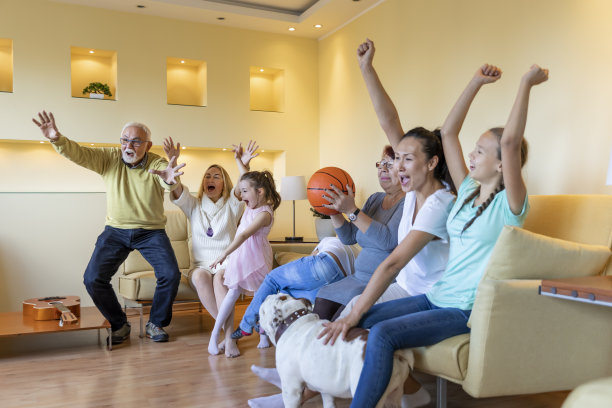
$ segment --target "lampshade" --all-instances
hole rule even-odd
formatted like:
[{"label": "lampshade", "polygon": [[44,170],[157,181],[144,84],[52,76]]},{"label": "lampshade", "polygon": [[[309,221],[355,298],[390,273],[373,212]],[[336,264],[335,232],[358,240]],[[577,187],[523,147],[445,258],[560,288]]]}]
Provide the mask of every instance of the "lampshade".
[{"label": "lampshade", "polygon": [[606,184],[608,185],[612,185],[612,150],[611,150],[608,169],[607,175],[607,179]]},{"label": "lampshade", "polygon": [[307,198],[306,189],[306,184],[304,176],[286,176],[281,178],[281,190],[280,192],[282,200],[302,200]]}]

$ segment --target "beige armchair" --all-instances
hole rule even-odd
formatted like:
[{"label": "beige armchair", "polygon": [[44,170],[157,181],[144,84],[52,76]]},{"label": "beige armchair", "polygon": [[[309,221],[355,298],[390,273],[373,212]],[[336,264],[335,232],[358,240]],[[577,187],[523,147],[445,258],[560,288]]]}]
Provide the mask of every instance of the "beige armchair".
[{"label": "beige armchair", "polygon": [[[610,262],[610,249],[612,245],[612,196],[582,195],[561,195],[557,196],[529,196],[531,208],[523,230],[507,227],[500,237],[479,287],[470,320],[471,333],[450,338],[435,345],[415,349],[415,369],[437,376],[437,407],[446,407],[446,380],[459,384],[473,397],[487,397],[567,390],[593,379],[612,376],[612,308],[541,296],[538,291],[541,280],[612,273]],[[551,239],[537,234],[558,238]]]}]

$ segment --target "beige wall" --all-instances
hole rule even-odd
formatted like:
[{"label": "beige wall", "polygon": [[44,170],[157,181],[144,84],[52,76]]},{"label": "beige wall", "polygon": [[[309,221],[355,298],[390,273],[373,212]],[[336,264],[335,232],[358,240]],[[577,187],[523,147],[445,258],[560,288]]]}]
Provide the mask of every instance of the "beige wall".
[{"label": "beige wall", "polygon": [[[476,68],[484,62],[499,64],[505,71],[499,83],[485,87],[477,98],[462,132],[466,154],[485,128],[505,123],[521,76],[534,61],[551,69],[551,81],[534,89],[526,135],[531,144],[531,158],[524,172],[530,193],[612,193],[612,187],[603,186],[611,145],[612,79],[609,74],[612,57],[612,3],[606,0],[524,0],[502,1],[466,0],[387,0],[320,42],[304,39],[75,6],[40,0],[0,0],[0,36],[14,40],[14,93],[0,93],[0,139],[40,140],[40,134],[30,119],[40,108],[53,110],[63,133],[83,143],[116,143],[122,124],[133,119],[149,124],[156,144],[169,135],[188,146],[220,148],[253,138],[272,153],[268,159],[278,181],[284,175],[310,175],[319,167],[333,165],[347,169],[355,179],[359,203],[378,188],[374,165],[386,140],[379,127],[356,64],[355,49],[367,35],[378,44],[375,64],[399,110],[404,127],[439,126]],[[0,280],[3,284],[0,311],[18,310],[24,298],[41,295],[78,294],[88,304],[81,277],[104,221],[105,202],[99,178],[37,147],[7,148],[0,144],[0,171],[6,175],[0,194]],[[70,46],[117,51],[117,101],[99,101],[70,97]],[[166,103],[166,57],[200,60],[207,63],[207,107],[171,106]],[[273,67],[285,70],[284,113],[249,111],[249,66]],[[190,187],[196,186],[210,158],[184,152],[183,157],[191,161],[183,179]],[[314,236],[314,229],[306,201],[296,202],[297,235]],[[283,203],[277,212],[273,236],[291,235],[291,204]],[[227,170],[235,171],[230,157]]]},{"label": "beige wall", "polygon": [[605,0],[514,0],[510,1],[460,0],[388,0],[320,42],[319,63],[321,165],[340,165],[352,174],[362,195],[366,196],[378,189],[373,165],[362,166],[378,159],[380,150],[386,139],[378,124],[357,64],[356,48],[367,36],[376,43],[375,65],[387,90],[397,106],[405,130],[418,125],[433,128],[441,125],[455,101],[479,65],[486,63],[499,64],[505,72],[497,84],[486,86],[477,97],[463,128],[462,137],[465,154],[471,150],[478,136],[487,128],[505,123],[514,99],[521,75],[534,63],[550,68],[550,81],[533,90],[526,133],[531,148],[529,161],[524,171],[530,194],[575,193],[611,194],[612,186],[605,187],[605,177],[612,144],[612,78],[609,73],[612,62],[612,2]]},{"label": "beige wall", "polygon": [[[0,93],[0,139],[41,141],[40,133],[30,120],[38,110],[47,109],[54,112],[61,133],[78,141],[89,143],[117,143],[123,123],[134,120],[146,123],[152,130],[154,143],[160,144],[163,137],[171,136],[188,147],[227,148],[233,143],[257,140],[262,149],[272,151],[272,156],[254,159],[253,168],[270,167],[278,180],[285,175],[309,175],[319,166],[317,41],[286,35],[277,35],[104,10],[40,0],[0,0],[0,37],[13,40],[14,60],[14,93]],[[83,170],[34,144],[16,148],[0,144],[0,169],[6,176],[0,188],[0,212],[3,227],[0,233],[0,281],[6,296],[0,302],[0,311],[19,310],[23,299],[52,293],[81,295],[86,306],[92,303],[82,287],[82,274],[104,222],[105,199],[102,184],[97,175]],[[71,46],[116,51],[117,77],[116,102],[71,97]],[[166,99],[166,57],[207,61],[207,107],[168,105]],[[290,74],[285,81],[285,113],[249,111],[249,69],[252,65],[277,67]],[[215,158],[189,156],[185,151],[184,158],[190,158],[183,181],[196,190],[203,171]],[[272,237],[291,235],[291,203],[285,201],[277,211]],[[305,200],[296,203],[297,233],[309,237],[314,236],[314,223]],[[237,172],[230,156],[227,167],[234,178]]]}]

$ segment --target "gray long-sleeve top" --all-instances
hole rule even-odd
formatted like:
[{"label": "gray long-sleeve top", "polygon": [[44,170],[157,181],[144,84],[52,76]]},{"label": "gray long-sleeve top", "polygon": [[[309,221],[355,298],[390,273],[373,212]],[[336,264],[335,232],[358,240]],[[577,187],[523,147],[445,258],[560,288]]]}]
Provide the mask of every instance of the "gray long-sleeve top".
[{"label": "gray long-sleeve top", "polygon": [[355,261],[355,278],[367,283],[379,264],[393,251],[398,244],[398,228],[403,213],[404,197],[391,208],[386,210],[382,208],[382,202],[385,196],[384,192],[378,192],[369,197],[361,210],[373,220],[364,234],[354,224],[346,222],[336,230],[339,239],[346,245],[359,244],[362,249]]}]

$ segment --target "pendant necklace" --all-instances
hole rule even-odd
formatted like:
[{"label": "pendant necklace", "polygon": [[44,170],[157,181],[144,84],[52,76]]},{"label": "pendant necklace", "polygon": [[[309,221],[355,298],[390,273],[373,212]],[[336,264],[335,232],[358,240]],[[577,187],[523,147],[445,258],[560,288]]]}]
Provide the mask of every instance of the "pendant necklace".
[{"label": "pendant necklace", "polygon": [[202,210],[201,212],[204,216],[205,217],[207,222],[209,226],[206,231],[206,235],[209,237],[212,237],[214,233],[213,229],[212,228],[209,220],[205,212],[205,211]]}]

